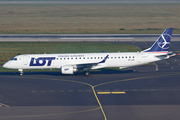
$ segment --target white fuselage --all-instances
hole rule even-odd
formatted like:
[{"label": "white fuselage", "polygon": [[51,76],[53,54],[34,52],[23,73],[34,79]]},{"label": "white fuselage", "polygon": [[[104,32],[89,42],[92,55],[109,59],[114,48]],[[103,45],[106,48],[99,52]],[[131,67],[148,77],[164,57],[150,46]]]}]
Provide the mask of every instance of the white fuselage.
[{"label": "white fuselage", "polygon": [[[90,64],[94,63],[98,63],[97,65],[92,66],[91,69],[96,69],[108,67],[115,67],[124,68],[129,67],[136,66],[164,59],[168,58],[166,57],[168,56],[162,57],[155,57],[159,55],[167,54],[168,53],[159,52],[161,53],[138,52],[120,52],[118,53],[91,53],[65,54],[27,54],[15,56],[14,58],[17,58],[14,60],[10,60],[3,65],[3,67],[13,69],[59,69],[63,66],[71,65],[75,68],[77,68],[78,65]],[[108,57],[104,63],[100,63],[99,62],[103,60],[108,54]]]}]

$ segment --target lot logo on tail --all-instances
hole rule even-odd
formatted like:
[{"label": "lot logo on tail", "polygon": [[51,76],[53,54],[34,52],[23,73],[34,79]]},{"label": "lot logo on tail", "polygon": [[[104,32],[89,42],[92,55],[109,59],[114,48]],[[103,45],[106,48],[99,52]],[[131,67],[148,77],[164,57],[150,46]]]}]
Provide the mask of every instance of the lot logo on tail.
[{"label": "lot logo on tail", "polygon": [[165,30],[156,41],[150,48],[144,50],[143,52],[167,52],[169,48],[172,34],[173,28],[169,28]]},{"label": "lot logo on tail", "polygon": [[40,57],[36,59],[35,58],[31,58],[31,60],[29,66],[43,66],[47,63],[45,62],[48,62],[47,65],[47,66],[51,66],[52,60],[55,60],[55,57]]},{"label": "lot logo on tail", "polygon": [[171,36],[168,34],[162,34],[160,38],[159,38],[157,42],[159,47],[163,49],[168,49],[169,47],[170,42],[168,42],[166,41],[171,39]]}]

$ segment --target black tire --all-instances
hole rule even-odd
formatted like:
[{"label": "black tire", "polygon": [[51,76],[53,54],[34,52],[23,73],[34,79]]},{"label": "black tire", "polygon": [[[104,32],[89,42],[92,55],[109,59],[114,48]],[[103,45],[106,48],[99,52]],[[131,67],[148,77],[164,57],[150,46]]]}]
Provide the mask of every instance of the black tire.
[{"label": "black tire", "polygon": [[85,71],[85,76],[89,76],[89,71]]}]

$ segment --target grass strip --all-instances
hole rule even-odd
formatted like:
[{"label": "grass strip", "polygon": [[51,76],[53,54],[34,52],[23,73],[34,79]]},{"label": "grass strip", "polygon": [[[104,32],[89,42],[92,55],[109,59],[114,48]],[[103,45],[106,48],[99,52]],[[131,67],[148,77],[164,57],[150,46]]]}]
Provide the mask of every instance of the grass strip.
[{"label": "grass strip", "polygon": [[179,15],[180,7],[180,3],[142,3],[106,4],[101,3],[99,4],[0,4],[0,34],[48,34],[46,33],[55,34],[70,34],[72,33],[77,34],[81,33],[88,34],[92,33],[97,34],[101,33],[108,34],[114,33],[115,34],[150,34],[155,33],[159,34],[165,29],[171,27],[175,28],[173,34],[180,33],[180,26],[179,28],[180,20],[180,13]]}]

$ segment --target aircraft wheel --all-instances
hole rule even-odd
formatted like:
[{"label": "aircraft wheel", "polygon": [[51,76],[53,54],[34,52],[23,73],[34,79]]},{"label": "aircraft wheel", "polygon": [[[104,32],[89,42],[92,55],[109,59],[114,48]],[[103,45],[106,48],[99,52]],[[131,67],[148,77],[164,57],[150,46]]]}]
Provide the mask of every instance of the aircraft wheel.
[{"label": "aircraft wheel", "polygon": [[18,69],[19,73],[20,71],[20,76],[24,75],[23,74],[23,69]]},{"label": "aircraft wheel", "polygon": [[85,71],[85,76],[89,76],[89,71]]}]

